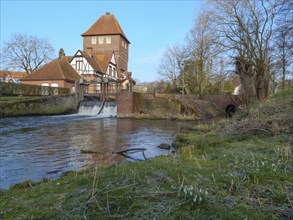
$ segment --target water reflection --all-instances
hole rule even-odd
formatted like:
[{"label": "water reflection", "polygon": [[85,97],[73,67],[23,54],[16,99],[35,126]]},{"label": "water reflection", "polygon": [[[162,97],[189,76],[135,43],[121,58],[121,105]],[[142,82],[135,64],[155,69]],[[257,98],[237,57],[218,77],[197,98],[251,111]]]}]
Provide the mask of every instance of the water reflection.
[{"label": "water reflection", "polygon": [[[155,147],[162,143],[166,143],[171,144],[176,134],[192,126],[191,123],[168,121],[150,121],[118,120],[114,118],[101,118],[81,116],[52,116],[48,117],[31,117],[9,118],[0,118],[0,188],[7,188],[11,185],[29,179],[35,181],[45,178],[57,178],[65,171],[82,169],[96,165],[103,166],[107,166],[126,159],[112,152],[130,148],[146,148],[145,155],[149,158],[162,154],[169,154],[171,151],[161,150]],[[136,152],[130,156],[143,160],[142,152]],[[96,154],[82,154],[81,150],[93,151]]]}]

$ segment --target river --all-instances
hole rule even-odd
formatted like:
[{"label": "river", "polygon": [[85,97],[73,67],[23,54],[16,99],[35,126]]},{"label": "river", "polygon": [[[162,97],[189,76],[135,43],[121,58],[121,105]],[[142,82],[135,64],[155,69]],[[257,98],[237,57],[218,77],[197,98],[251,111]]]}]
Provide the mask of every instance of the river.
[{"label": "river", "polygon": [[[54,116],[20,117],[0,118],[0,189],[7,189],[12,185],[27,180],[38,181],[44,178],[50,178],[54,179],[59,177],[65,172],[71,170],[79,170],[95,166],[108,166],[118,162],[144,160],[142,152],[137,151],[128,155],[133,158],[126,158],[112,152],[133,148],[146,148],[145,157],[150,158],[165,154],[171,154],[171,150],[162,150],[156,147],[162,143],[172,144],[177,134],[193,126],[194,122],[165,121],[155,120],[131,120],[111,118],[100,118],[91,116],[70,115],[66,116]],[[90,151],[96,153],[82,153],[82,151]]]}]

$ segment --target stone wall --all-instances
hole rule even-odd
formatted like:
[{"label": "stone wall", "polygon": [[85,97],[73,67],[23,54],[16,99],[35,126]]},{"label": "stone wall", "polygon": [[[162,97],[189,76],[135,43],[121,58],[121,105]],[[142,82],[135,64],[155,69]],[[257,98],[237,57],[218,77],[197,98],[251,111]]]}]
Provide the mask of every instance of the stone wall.
[{"label": "stone wall", "polygon": [[37,98],[14,102],[0,103],[0,117],[13,116],[26,116],[47,115],[56,115],[63,114],[76,113],[78,109],[79,103],[79,98],[74,95],[63,95],[59,96],[44,96]]},{"label": "stone wall", "polygon": [[141,114],[141,113],[153,115],[176,115],[180,114],[185,115],[194,115],[199,116],[214,117],[222,115],[225,115],[226,107],[231,104],[237,108],[241,102],[237,96],[225,95],[199,95],[201,94],[184,95],[184,99],[182,99],[182,94],[155,94],[137,93],[125,92],[117,95],[117,109],[118,117],[127,115],[136,114]]}]

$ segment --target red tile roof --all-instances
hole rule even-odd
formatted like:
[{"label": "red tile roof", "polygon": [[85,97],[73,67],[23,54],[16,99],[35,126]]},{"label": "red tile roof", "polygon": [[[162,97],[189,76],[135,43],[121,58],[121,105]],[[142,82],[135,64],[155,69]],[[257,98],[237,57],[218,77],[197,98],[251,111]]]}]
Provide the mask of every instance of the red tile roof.
[{"label": "red tile roof", "polygon": [[107,35],[122,35],[128,43],[130,43],[118,22],[115,16],[109,13],[105,13],[107,14],[101,16],[88,30],[81,35],[82,36],[88,36]]},{"label": "red tile roof", "polygon": [[105,74],[107,71],[108,66],[111,61],[112,55],[113,57],[113,52],[98,53],[94,53],[93,55],[88,54],[87,52],[78,50],[76,54],[74,57],[79,55],[77,55],[79,52],[88,62],[91,65],[95,72],[102,74]]},{"label": "red tile roof", "polygon": [[103,73],[106,73],[107,71],[108,66],[111,61],[111,60],[113,53],[97,53],[93,54],[93,55],[95,59],[98,63]]},{"label": "red tile roof", "polygon": [[76,53],[80,52],[82,55],[88,62],[92,67],[93,68],[95,72],[99,73],[103,73],[102,69],[101,69],[99,64],[95,58],[93,57],[95,56],[90,55],[86,52],[80,51],[80,50]]},{"label": "red tile roof", "polygon": [[26,72],[13,71],[5,70],[1,70],[0,73],[0,78],[3,78],[5,74],[8,74],[15,79],[18,79],[28,76],[28,73]]},{"label": "red tile roof", "polygon": [[29,76],[25,77],[26,78],[21,79],[21,81],[25,81],[46,80],[66,80],[75,81],[80,79],[80,76],[69,63],[68,61],[73,57],[64,57],[60,60],[61,59],[56,59],[45,65],[41,68],[37,70]]}]

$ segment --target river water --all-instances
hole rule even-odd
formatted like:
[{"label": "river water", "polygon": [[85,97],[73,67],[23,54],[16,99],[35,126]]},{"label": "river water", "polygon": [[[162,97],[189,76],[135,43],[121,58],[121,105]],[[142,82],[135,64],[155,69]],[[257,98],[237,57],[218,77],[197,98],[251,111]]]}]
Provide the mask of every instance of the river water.
[{"label": "river water", "polygon": [[[101,118],[90,116],[70,115],[68,116],[49,116],[6,118],[0,118],[0,189],[7,189],[12,185],[27,180],[38,181],[44,178],[58,178],[63,172],[71,170],[79,170],[95,166],[108,166],[118,162],[144,160],[143,154],[139,151],[128,154],[131,158],[126,158],[112,152],[133,148],[146,148],[145,157],[150,158],[164,154],[171,154],[171,150],[162,150],[156,147],[162,143],[172,144],[177,134],[195,125],[189,122],[146,120],[131,120],[111,118]],[[96,153],[82,153],[82,151],[91,151]]]}]

